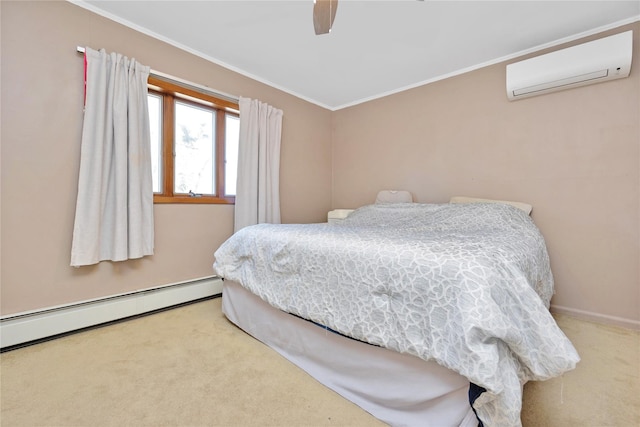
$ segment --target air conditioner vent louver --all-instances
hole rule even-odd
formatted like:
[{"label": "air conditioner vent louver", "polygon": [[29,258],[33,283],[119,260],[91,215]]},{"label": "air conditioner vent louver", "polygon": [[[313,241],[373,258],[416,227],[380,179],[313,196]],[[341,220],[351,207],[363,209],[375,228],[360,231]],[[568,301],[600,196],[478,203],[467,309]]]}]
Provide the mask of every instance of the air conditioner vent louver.
[{"label": "air conditioner vent louver", "polygon": [[507,95],[510,100],[514,100],[580,86],[626,77],[630,74],[632,54],[632,30],[619,34],[557,51],[515,63],[507,65]]}]

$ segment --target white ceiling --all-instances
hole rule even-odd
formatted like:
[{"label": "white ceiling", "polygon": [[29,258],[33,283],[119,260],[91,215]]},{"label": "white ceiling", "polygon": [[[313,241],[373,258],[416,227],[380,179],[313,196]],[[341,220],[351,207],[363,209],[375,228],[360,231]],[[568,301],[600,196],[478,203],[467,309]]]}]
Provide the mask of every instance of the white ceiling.
[{"label": "white ceiling", "polygon": [[640,19],[640,1],[429,1],[402,0],[372,1],[340,0],[331,34],[318,36],[314,34],[312,18],[313,0],[269,1],[157,1],[69,0],[74,3],[238,72],[329,109],[335,110],[511,58],[516,56]]}]

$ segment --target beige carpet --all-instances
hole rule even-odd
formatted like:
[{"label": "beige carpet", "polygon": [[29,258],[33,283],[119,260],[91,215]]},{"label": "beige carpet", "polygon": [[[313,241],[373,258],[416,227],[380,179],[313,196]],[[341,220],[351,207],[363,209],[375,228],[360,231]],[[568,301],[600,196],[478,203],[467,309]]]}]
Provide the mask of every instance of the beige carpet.
[{"label": "beige carpet", "polygon": [[[324,387],[274,352],[230,324],[220,312],[220,299],[215,299],[4,353],[0,357],[1,404],[0,423],[3,427],[22,426],[373,426],[382,424],[365,412]],[[640,335],[636,332],[597,325],[559,316],[559,324],[575,344],[583,359],[578,368],[562,378],[540,383],[530,383],[525,388],[523,426],[640,426]]]}]

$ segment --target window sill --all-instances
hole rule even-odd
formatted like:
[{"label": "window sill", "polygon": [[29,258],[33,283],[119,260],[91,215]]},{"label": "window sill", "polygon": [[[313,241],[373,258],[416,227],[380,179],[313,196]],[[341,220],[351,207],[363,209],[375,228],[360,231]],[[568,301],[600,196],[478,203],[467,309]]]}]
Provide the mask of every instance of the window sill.
[{"label": "window sill", "polygon": [[195,197],[187,196],[164,196],[154,195],[154,204],[231,204],[231,205],[235,204],[235,197],[226,197],[222,198],[218,197],[204,196]]}]

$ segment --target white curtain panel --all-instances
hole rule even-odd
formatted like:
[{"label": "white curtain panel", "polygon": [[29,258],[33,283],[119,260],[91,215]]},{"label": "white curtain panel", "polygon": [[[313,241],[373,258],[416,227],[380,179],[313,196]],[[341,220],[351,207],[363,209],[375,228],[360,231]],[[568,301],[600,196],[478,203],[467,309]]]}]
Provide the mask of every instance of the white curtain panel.
[{"label": "white curtain panel", "polygon": [[85,51],[86,71],[86,99],[82,137],[78,190],[71,256],[71,266],[93,265],[103,260],[120,261],[152,255],[154,242],[153,203],[147,82],[150,68],[119,54],[93,50],[87,47]]},{"label": "white curtain panel", "polygon": [[280,224],[279,170],[282,123],[283,111],[256,100],[240,97],[239,101],[240,115],[240,134],[238,158],[238,169],[235,208],[235,217],[234,232],[247,226],[262,223]]}]

